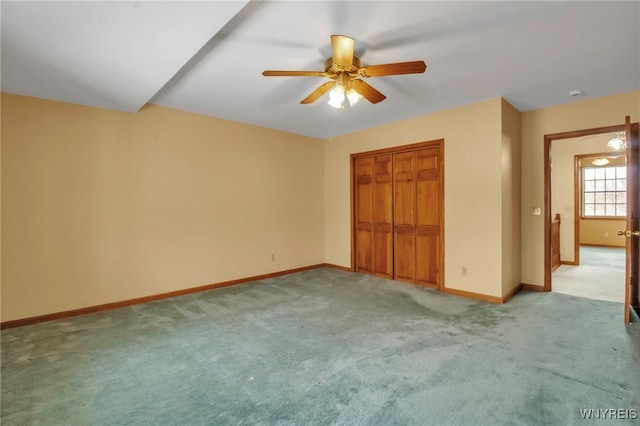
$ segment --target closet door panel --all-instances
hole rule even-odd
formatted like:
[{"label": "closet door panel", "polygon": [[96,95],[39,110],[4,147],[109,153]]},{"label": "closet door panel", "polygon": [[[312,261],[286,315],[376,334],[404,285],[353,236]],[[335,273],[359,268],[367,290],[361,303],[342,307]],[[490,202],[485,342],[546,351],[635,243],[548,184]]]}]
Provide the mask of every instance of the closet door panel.
[{"label": "closet door panel", "polygon": [[416,180],[417,202],[417,266],[417,281],[419,285],[440,286],[439,268],[440,250],[440,229],[442,206],[441,187],[440,152],[439,148],[432,148],[417,152],[417,176]]},{"label": "closet door panel", "polygon": [[416,169],[416,152],[406,152],[394,154],[394,237],[395,245],[394,249],[395,279],[412,282],[416,282],[416,187],[415,183]]},{"label": "closet door panel", "polygon": [[384,155],[375,157],[373,173],[373,197],[372,206],[374,251],[373,252],[373,268],[374,274],[388,278],[393,278],[393,245],[392,222],[393,217],[392,204],[392,187],[393,183],[392,174],[392,155]]},{"label": "closet door panel", "polygon": [[355,200],[355,225],[356,231],[355,240],[355,270],[361,272],[373,273],[373,220],[372,216],[373,188],[372,182],[373,162],[373,157],[357,159],[355,163],[356,173],[355,179],[356,183]]}]

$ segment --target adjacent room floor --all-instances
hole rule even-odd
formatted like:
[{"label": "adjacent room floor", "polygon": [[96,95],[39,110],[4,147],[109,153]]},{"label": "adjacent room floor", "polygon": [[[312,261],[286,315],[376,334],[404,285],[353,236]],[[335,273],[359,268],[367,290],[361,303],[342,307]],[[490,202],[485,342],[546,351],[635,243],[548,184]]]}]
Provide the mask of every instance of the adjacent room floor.
[{"label": "adjacent room floor", "polygon": [[580,266],[561,265],[552,275],[552,291],[560,293],[599,300],[603,300],[624,303],[625,263],[625,248],[620,248],[580,246]]},{"label": "adjacent room floor", "polygon": [[[277,425],[363,425],[578,424],[592,409],[640,409],[640,328],[624,327],[620,304],[555,293],[522,292],[503,305],[494,305],[374,277],[328,269],[310,271],[98,313],[2,331],[2,372],[1,417],[2,425],[120,425],[133,424],[174,425]],[[620,425],[638,423],[629,418],[614,422]]]}]

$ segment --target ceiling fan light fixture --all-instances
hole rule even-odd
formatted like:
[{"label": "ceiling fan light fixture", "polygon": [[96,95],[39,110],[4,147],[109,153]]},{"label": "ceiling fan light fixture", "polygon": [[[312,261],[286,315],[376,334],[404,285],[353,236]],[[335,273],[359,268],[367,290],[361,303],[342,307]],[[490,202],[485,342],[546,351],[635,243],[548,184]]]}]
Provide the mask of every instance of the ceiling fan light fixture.
[{"label": "ceiling fan light fixture", "polygon": [[346,95],[349,102],[350,106],[354,106],[362,97],[358,92],[351,88],[347,91]]},{"label": "ceiling fan light fixture", "polygon": [[623,136],[619,134],[618,134],[611,139],[610,139],[607,145],[609,147],[616,150],[621,150],[626,148],[626,144]]},{"label": "ceiling fan light fixture", "polygon": [[340,86],[341,85],[337,85],[329,92],[329,102],[328,100],[329,105],[333,107],[338,109],[343,108],[343,103],[345,99],[345,92],[344,87]]}]

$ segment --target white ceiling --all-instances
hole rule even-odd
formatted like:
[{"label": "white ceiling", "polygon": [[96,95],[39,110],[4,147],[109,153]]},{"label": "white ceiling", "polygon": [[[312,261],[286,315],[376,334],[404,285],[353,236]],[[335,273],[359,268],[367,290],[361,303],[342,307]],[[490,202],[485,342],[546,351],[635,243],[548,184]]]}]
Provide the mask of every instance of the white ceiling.
[{"label": "white ceiling", "polygon": [[[41,2],[1,1],[1,89],[6,92],[135,113],[149,103],[319,138],[326,138],[500,96],[522,111],[640,89],[640,2],[555,2],[363,1],[353,2],[331,1],[241,1]],[[326,104],[327,95],[309,106],[298,103],[326,79],[314,77],[262,77],[264,69],[323,70],[324,60],[331,55],[330,34],[344,34],[356,38],[356,53],[365,65],[424,60],[428,68],[424,74],[369,78],[368,82],[388,97],[376,106],[365,101],[339,111]],[[567,95],[574,88],[585,91],[579,99]]]}]

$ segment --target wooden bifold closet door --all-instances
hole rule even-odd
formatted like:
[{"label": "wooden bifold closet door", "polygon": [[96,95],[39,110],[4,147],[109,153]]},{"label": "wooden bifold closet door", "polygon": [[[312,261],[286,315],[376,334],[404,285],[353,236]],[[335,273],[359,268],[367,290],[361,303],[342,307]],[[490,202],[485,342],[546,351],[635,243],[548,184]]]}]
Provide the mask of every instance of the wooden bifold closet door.
[{"label": "wooden bifold closet door", "polygon": [[421,144],[422,149],[401,149],[396,152],[385,150],[381,153],[364,154],[353,158],[354,194],[354,267],[356,271],[437,288],[442,286],[441,272],[443,265],[442,234],[443,195],[442,150],[441,142]]},{"label": "wooden bifold closet door", "polygon": [[358,247],[355,267],[356,271],[369,273],[393,279],[392,212],[392,176],[391,172],[392,162],[392,155],[383,155],[381,156],[361,158],[356,160],[356,193],[355,206],[356,246]]},{"label": "wooden bifold closet door", "polygon": [[394,193],[394,233],[395,241],[394,248],[395,270],[395,279],[412,282],[416,282],[416,163],[416,152],[410,152],[394,154],[394,174],[395,178]]}]

